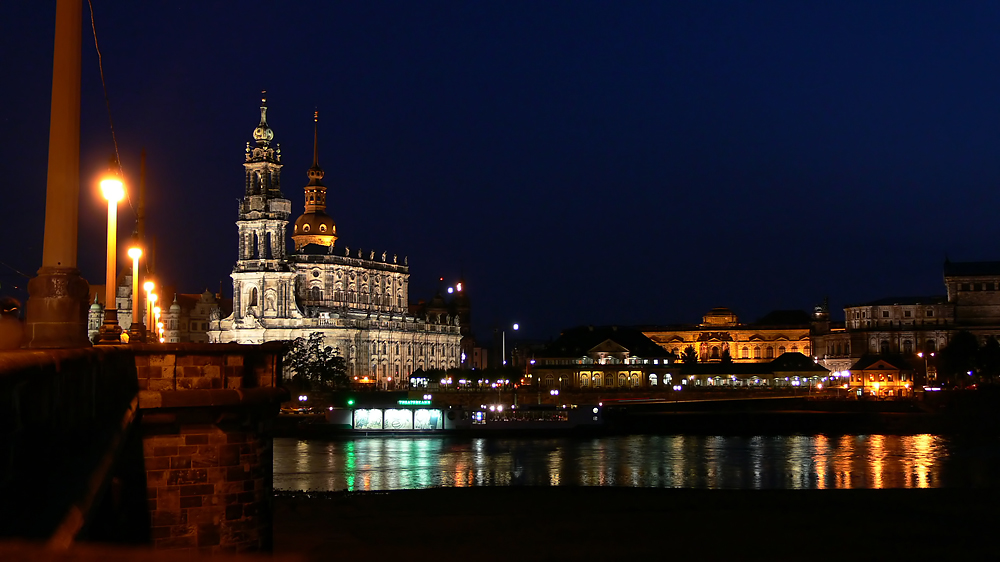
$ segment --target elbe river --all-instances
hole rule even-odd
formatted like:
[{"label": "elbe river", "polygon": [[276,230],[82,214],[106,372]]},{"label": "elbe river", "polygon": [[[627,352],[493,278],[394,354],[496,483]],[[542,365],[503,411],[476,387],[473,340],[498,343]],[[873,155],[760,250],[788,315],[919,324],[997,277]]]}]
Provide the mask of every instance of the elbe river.
[{"label": "elbe river", "polygon": [[520,438],[432,436],[380,436],[327,440],[283,438],[274,439],[274,486],[276,490],[341,491],[377,491],[439,487],[496,486],[604,486],[717,489],[808,489],[1000,487],[1000,436],[961,437],[924,434],[920,435],[805,435],[744,437],[718,436],[649,435],[549,438]]}]

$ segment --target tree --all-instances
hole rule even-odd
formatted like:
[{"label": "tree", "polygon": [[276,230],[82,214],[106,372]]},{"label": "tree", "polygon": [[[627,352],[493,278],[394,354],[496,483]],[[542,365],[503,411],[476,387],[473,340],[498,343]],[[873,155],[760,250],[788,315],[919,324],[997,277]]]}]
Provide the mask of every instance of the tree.
[{"label": "tree", "polygon": [[977,368],[977,363],[979,348],[978,341],[974,335],[964,330],[956,333],[951,339],[946,347],[939,353],[939,367],[943,376],[956,383],[962,385],[968,384],[971,378],[969,374],[975,375]]},{"label": "tree", "polygon": [[325,346],[322,333],[314,332],[309,334],[308,338],[301,337],[294,340],[284,358],[284,368],[290,375],[290,380],[299,388],[303,390],[331,390],[348,387],[349,381],[345,359],[335,350],[330,346]]},{"label": "tree", "polygon": [[979,348],[978,353],[977,362],[981,379],[986,382],[991,383],[1000,378],[1000,343],[995,337],[991,336],[986,341],[985,345]]},{"label": "tree", "polygon": [[682,362],[685,364],[696,364],[698,361],[698,356],[693,346],[687,346],[684,350],[682,354]]},{"label": "tree", "polygon": [[728,365],[733,363],[733,360],[730,351],[728,347],[722,350],[721,359],[721,364]]}]

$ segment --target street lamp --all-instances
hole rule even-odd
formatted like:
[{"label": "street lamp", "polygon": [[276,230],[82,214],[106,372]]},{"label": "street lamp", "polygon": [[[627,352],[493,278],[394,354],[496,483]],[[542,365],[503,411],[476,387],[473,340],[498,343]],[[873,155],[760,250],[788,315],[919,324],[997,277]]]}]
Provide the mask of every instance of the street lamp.
[{"label": "street lamp", "polygon": [[143,285],[146,294],[144,316],[144,321],[151,325],[152,297],[153,299],[152,291],[155,286],[154,281],[146,281]]},{"label": "street lamp", "polygon": [[[505,348],[505,330],[502,330],[502,366],[506,366],[507,362]],[[515,331],[519,330],[519,323],[514,323],[511,328]]]},{"label": "street lamp", "polygon": [[139,274],[138,261],[143,253],[142,248],[135,244],[128,249],[128,255],[132,258],[133,262],[132,275],[132,322],[129,331],[129,341],[136,344],[144,342],[145,336],[145,326],[142,319],[139,289]]},{"label": "street lamp", "polygon": [[[158,295],[155,293],[151,293],[149,297],[149,325],[151,333],[156,331],[151,329],[155,326],[156,315],[155,315],[157,308],[156,303],[158,299]],[[155,341],[155,338],[152,339]]]},{"label": "street lamp", "polygon": [[[935,356],[935,352],[930,352],[927,354],[918,351],[917,356],[924,359],[925,363],[925,369],[924,373],[925,377],[925,384],[929,384],[929,368],[928,364],[929,358]],[[915,380],[914,382],[914,388],[916,388]]]},{"label": "street lamp", "polygon": [[124,187],[122,181],[114,177],[104,179],[100,183],[101,190],[108,203],[106,292],[105,313],[104,321],[100,329],[100,335],[99,344],[115,344],[120,342],[121,329],[117,322],[116,288],[116,241],[117,219],[117,203],[124,198]]}]

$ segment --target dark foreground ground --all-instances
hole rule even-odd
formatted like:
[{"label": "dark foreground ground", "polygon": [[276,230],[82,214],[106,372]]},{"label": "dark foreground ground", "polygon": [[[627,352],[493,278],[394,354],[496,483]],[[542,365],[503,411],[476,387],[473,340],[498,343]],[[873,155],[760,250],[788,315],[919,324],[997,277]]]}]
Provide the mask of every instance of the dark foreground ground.
[{"label": "dark foreground ground", "polygon": [[673,559],[692,560],[1000,560],[1000,489],[847,490],[769,491],[553,487],[482,487],[363,493],[279,493],[275,499],[274,553],[302,555],[306,560],[488,561]]}]

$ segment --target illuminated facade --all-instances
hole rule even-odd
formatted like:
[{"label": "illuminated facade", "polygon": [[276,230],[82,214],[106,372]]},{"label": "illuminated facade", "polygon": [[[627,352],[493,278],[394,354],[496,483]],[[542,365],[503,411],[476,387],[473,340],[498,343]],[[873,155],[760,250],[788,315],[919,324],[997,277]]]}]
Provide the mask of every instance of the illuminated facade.
[{"label": "illuminated facade", "polygon": [[865,355],[850,368],[849,387],[860,395],[872,396],[880,398],[912,397],[915,371],[902,355],[895,354],[885,355]]},{"label": "illuminated facade", "polygon": [[832,322],[825,307],[817,307],[813,331],[815,355],[818,362],[832,371],[847,372],[865,356],[898,356],[924,374],[929,380],[934,378],[935,364],[934,354],[943,349],[958,331],[969,331],[984,345],[988,337],[1000,337],[1000,262],[949,262],[944,263],[944,280],[946,295],[918,297],[892,297],[845,306],[845,322]]},{"label": "illuminated facade", "polygon": [[799,311],[775,311],[754,324],[740,324],[737,315],[727,308],[714,308],[705,315],[701,324],[645,327],[641,330],[650,339],[668,352],[680,357],[688,347],[693,347],[701,363],[721,362],[727,352],[734,363],[758,363],[769,362],[786,352],[795,352],[810,355],[812,348],[810,338],[810,319],[806,313]]},{"label": "illuminated facade", "polygon": [[305,213],[296,220],[292,236],[296,252],[287,255],[285,235],[292,206],[280,190],[281,147],[272,147],[273,133],[266,121],[266,104],[262,104],[260,122],[253,133],[255,147],[247,144],[245,160],[245,193],[241,203],[237,224],[240,238],[237,262],[233,272],[233,313],[225,318],[212,319],[208,336],[211,342],[261,343],[278,340],[291,340],[317,332],[346,359],[350,374],[359,382],[369,382],[384,387],[395,387],[414,370],[459,368],[462,337],[458,315],[434,313],[419,317],[409,313],[408,291],[409,273],[407,259],[381,252],[344,249],[335,253],[336,225],[326,211],[326,188],[322,183],[324,173],[318,163],[318,144],[314,136],[314,162],[308,173],[309,182],[305,188]]},{"label": "illuminated facade", "polygon": [[616,327],[591,327],[576,328],[564,331],[559,338],[535,355],[535,364],[529,367],[530,374],[540,387],[553,389],[622,388],[640,388],[674,384],[677,368],[674,357],[634,328]]}]

